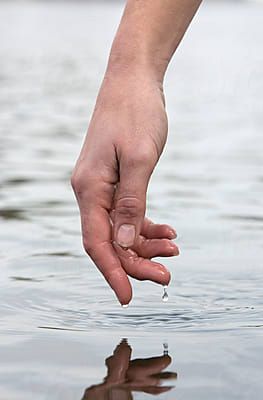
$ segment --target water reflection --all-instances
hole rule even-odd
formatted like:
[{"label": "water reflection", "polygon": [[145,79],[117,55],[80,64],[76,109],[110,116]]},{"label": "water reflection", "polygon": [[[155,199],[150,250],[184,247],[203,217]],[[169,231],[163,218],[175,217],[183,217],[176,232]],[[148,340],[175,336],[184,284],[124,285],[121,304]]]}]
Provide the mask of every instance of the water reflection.
[{"label": "water reflection", "polygon": [[110,356],[104,361],[107,368],[107,374],[102,383],[93,385],[86,389],[82,400],[132,400],[133,398],[133,392],[141,392],[154,395],[158,395],[171,390],[175,386],[167,385],[162,385],[163,381],[173,380],[177,379],[177,374],[173,372],[163,371],[171,364],[172,360],[168,353],[168,346],[164,344],[164,350],[163,355],[149,358],[139,358],[131,360],[132,350],[126,339],[123,339]]}]

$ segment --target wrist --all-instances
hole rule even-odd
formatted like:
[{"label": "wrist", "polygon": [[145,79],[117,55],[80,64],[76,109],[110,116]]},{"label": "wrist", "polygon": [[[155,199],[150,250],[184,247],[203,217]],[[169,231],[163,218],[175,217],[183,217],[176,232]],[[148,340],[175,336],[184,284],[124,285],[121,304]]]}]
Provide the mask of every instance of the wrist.
[{"label": "wrist", "polygon": [[158,56],[157,52],[154,54],[146,49],[143,44],[138,45],[134,44],[126,43],[126,39],[122,39],[121,34],[114,40],[109,59],[105,76],[135,77],[142,77],[146,80],[161,86],[163,85],[164,76],[169,62],[169,60]]},{"label": "wrist", "polygon": [[161,105],[165,110],[165,100],[162,83],[152,75],[148,68],[145,68],[137,65],[133,67],[131,66],[126,68],[121,62],[110,66],[106,71],[96,102],[96,109],[120,110],[122,107],[127,108],[133,108],[142,101],[150,102],[152,98],[159,99]]}]

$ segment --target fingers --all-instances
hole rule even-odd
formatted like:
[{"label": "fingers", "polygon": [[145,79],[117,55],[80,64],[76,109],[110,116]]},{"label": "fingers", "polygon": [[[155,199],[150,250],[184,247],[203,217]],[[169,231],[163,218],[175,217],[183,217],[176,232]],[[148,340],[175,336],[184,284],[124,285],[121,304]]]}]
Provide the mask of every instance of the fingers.
[{"label": "fingers", "polygon": [[133,245],[140,234],[145,212],[146,204],[146,193],[148,184],[154,165],[154,161],[149,159],[149,153],[142,154],[138,148],[137,153],[129,155],[120,159],[120,180],[115,198],[115,209],[114,232],[114,239],[118,244],[124,248],[128,248]]},{"label": "fingers", "polygon": [[132,297],[132,289],[126,273],[122,267],[119,259],[111,244],[111,227],[107,211],[98,207],[94,208],[90,208],[87,215],[83,209],[81,202],[81,219],[83,240],[84,248],[102,273],[109,284],[114,291],[121,304],[128,304]]},{"label": "fingers", "polygon": [[164,371],[166,372],[162,372],[155,374],[152,375],[153,377],[158,379],[161,380],[177,380],[178,375],[177,374],[176,372]]},{"label": "fingers", "polygon": [[166,239],[147,239],[143,236],[139,236],[139,237],[132,249],[141,257],[150,259],[154,257],[168,257],[175,256],[179,255],[179,250],[176,244],[171,241],[172,240]]},{"label": "fingers", "polygon": [[111,204],[113,193],[112,185],[105,182],[101,179],[91,177],[87,174],[83,174],[71,182],[77,199],[80,211],[83,243],[85,250],[100,270],[111,287],[114,291],[121,304],[128,304],[132,296],[132,289],[126,273],[122,267],[119,259],[111,244],[111,223],[108,212],[106,208]]},{"label": "fingers", "polygon": [[109,384],[119,384],[125,381],[126,375],[129,365],[132,350],[126,340],[122,340],[120,344],[116,348],[112,356],[106,359],[106,365],[108,369],[107,377],[105,378],[105,382]]},{"label": "fingers", "polygon": [[136,279],[141,280],[149,280],[157,283],[163,285],[168,285],[171,278],[170,273],[165,266],[161,264],[138,256],[134,251],[130,249],[126,250],[122,249],[117,243],[113,243],[114,247],[118,255],[124,270],[130,276]]},{"label": "fingers", "polygon": [[174,239],[177,237],[176,231],[170,226],[165,224],[157,224],[153,223],[150,219],[146,218],[145,218],[143,222],[141,230],[141,234],[149,239],[158,238],[163,239],[161,238]]},{"label": "fingers", "polygon": [[[179,255],[179,249],[177,245],[170,239],[176,238],[176,233],[174,229],[170,226],[165,224],[156,224],[147,218],[144,218],[143,225],[142,223],[141,233],[134,244],[131,248],[133,250],[141,257],[149,259],[155,257],[168,257],[175,256]],[[115,221],[115,210],[112,210],[110,214],[113,222]]]},{"label": "fingers", "polygon": [[161,378],[161,371],[169,366],[172,360],[169,355],[164,355],[159,357],[154,357],[146,359],[136,359],[131,361],[127,374],[128,380],[131,381],[133,386],[141,387],[144,391],[149,388],[153,389],[158,391]]},{"label": "fingers", "polygon": [[152,385],[146,386],[136,386],[130,385],[133,392],[134,391],[141,392],[153,395],[157,395],[168,392],[174,388],[174,386],[150,386]]},{"label": "fingers", "polygon": [[[113,222],[113,235],[112,231],[112,223],[109,215],[114,195],[113,179],[105,179],[102,174],[98,177],[90,170],[77,174],[78,179],[72,185],[80,208],[83,244],[86,251],[102,273],[114,291],[121,304],[128,304],[132,297],[132,289],[127,274],[139,280],[151,280],[166,286],[170,280],[170,273],[163,265],[143,258],[151,258],[157,256],[170,256],[178,254],[178,247],[168,239],[175,238],[175,233],[172,228],[167,225],[160,225],[154,224],[149,220],[144,220],[146,189],[153,167],[149,168],[149,164],[144,165],[140,163],[133,165],[128,162],[121,162],[120,182],[115,200],[115,206]],[[140,255],[121,252],[120,245],[115,252],[112,243],[112,235],[120,239],[119,228],[123,225],[122,234],[125,239],[118,242],[124,247],[129,247],[135,241],[134,250]],[[130,229],[129,225],[133,225],[133,239],[129,241]],[[140,230],[148,238],[156,238],[151,241],[139,236]]]},{"label": "fingers", "polygon": [[157,357],[153,357],[146,359],[136,359],[131,361],[128,372],[129,376],[130,377],[134,379],[139,379],[140,377],[156,375],[169,366],[172,361],[171,357],[168,355],[164,355]]}]

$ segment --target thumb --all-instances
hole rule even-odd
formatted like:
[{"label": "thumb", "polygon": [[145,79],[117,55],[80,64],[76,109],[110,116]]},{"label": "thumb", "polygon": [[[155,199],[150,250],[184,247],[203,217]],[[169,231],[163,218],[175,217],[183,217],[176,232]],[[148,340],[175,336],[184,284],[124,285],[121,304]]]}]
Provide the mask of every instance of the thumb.
[{"label": "thumb", "polygon": [[114,239],[121,247],[128,248],[133,245],[140,234],[141,229],[145,214],[146,206],[146,196],[149,180],[155,164],[151,160],[147,162],[147,158],[143,157],[139,160],[134,158],[120,162],[120,179],[115,199],[114,232]]}]

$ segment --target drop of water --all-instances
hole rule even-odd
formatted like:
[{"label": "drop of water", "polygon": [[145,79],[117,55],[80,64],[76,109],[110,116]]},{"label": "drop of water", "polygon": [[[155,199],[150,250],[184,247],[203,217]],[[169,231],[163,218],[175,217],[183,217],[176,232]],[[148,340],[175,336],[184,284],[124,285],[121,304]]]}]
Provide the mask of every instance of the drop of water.
[{"label": "drop of water", "polygon": [[122,308],[128,308],[129,304],[124,304],[123,303]]},{"label": "drop of water", "polygon": [[168,355],[168,343],[163,343],[163,353],[164,355]]},{"label": "drop of water", "polygon": [[165,286],[163,287],[164,291],[162,298],[163,303],[164,302],[167,302],[169,298],[167,291],[167,286]]}]

